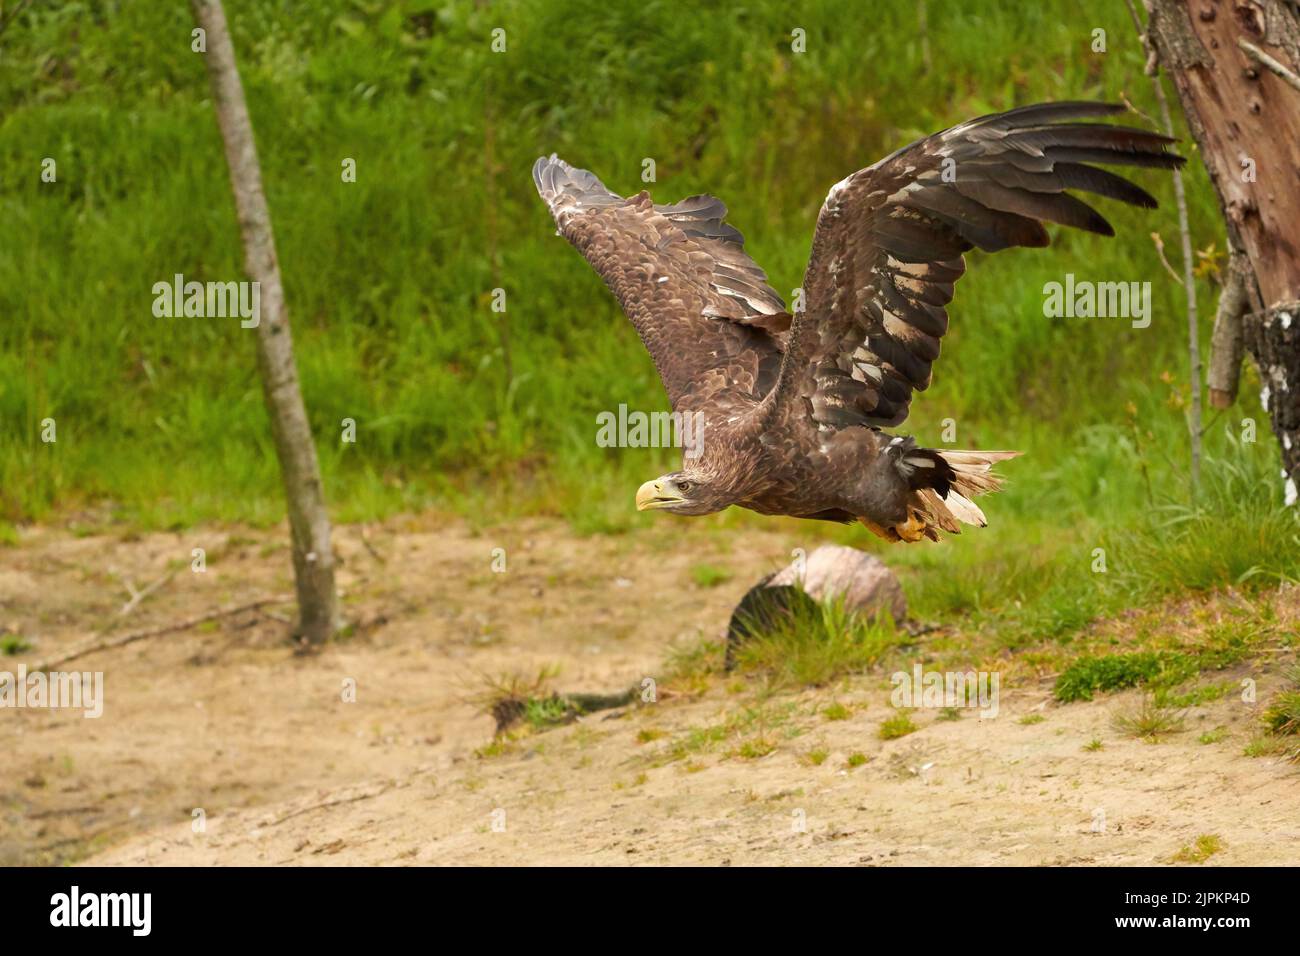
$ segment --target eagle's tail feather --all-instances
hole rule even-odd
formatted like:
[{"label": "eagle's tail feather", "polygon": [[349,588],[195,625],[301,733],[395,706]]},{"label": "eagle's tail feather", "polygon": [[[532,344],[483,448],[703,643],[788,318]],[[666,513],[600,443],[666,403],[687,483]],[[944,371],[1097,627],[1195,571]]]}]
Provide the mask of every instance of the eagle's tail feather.
[{"label": "eagle's tail feather", "polygon": [[988,526],[983,510],[970,499],[999,490],[1003,481],[991,468],[996,462],[1019,456],[1019,451],[941,450],[917,447],[913,438],[895,437],[887,446],[886,453],[893,457],[899,473],[906,481],[910,490],[906,520],[891,527],[878,525],[863,516],[858,520],[879,536],[890,541],[917,541],[924,537],[939,541],[941,531],[958,535],[961,523],[981,527]]},{"label": "eagle's tail feather", "polygon": [[994,492],[1001,489],[1002,478],[992,471],[992,466],[997,462],[1016,457],[1022,452],[1014,451],[946,451],[939,452],[955,473],[948,499],[952,500],[954,490],[961,502],[973,509],[981,520],[966,522],[984,526],[983,516],[969,499],[980,495]]},{"label": "eagle's tail feather", "polygon": [[[914,487],[909,502],[909,521],[892,529],[891,540],[914,541],[924,537],[939,541],[939,531],[960,534],[960,523],[981,527],[987,526],[987,520],[981,508],[971,500],[976,496],[993,492],[1001,487],[1002,479],[991,470],[995,462],[1014,457],[1021,453],[1013,451],[939,451],[931,449],[918,449],[914,454],[942,460],[947,469],[932,468],[928,473],[943,477],[933,487]],[[920,462],[912,459],[903,459],[917,466]]]}]

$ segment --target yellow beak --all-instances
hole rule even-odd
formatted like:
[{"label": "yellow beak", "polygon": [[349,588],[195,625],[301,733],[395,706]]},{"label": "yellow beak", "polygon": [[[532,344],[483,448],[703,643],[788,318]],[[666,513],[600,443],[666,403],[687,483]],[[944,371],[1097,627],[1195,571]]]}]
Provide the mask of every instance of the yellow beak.
[{"label": "yellow beak", "polygon": [[656,479],[642,484],[636,494],[636,506],[638,511],[660,509],[685,500],[680,494],[666,489],[663,479]]}]

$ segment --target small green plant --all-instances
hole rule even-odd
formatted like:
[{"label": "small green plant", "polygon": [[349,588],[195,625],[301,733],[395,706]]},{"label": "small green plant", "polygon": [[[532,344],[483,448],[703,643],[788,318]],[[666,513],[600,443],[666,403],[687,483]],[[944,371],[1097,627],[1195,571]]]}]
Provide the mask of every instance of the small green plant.
[{"label": "small green plant", "polygon": [[1217,727],[1213,729],[1206,731],[1199,735],[1198,742],[1203,745],[1209,745],[1217,743],[1226,738],[1228,733],[1226,728],[1222,727]]},{"label": "small green plant", "polygon": [[1182,731],[1184,727],[1184,718],[1181,713],[1158,704],[1153,695],[1145,695],[1137,708],[1118,712],[1114,715],[1113,722],[1115,729],[1122,734],[1152,743],[1156,742],[1163,736]]},{"label": "small green plant", "polygon": [[804,753],[803,758],[808,764],[814,766],[820,766],[828,759],[830,751],[824,747],[816,747]]},{"label": "small green plant", "polygon": [[1213,855],[1223,850],[1224,844],[1219,836],[1211,834],[1198,836],[1191,845],[1185,845],[1171,858],[1170,863],[1184,863],[1199,864],[1204,862]]},{"label": "small green plant", "polygon": [[1269,733],[1276,735],[1292,735],[1300,733],[1300,668],[1294,668],[1287,672],[1288,688],[1276,694],[1265,711],[1263,718]]},{"label": "small green plant", "polygon": [[917,728],[908,714],[901,711],[883,721],[879,730],[879,737],[884,740],[890,740],[899,738],[915,732]]},{"label": "small green plant", "polygon": [[711,588],[716,587],[732,579],[733,575],[729,570],[706,564],[693,565],[690,571],[692,579],[696,585],[702,588]]},{"label": "small green plant", "polygon": [[839,702],[832,702],[823,709],[822,714],[827,721],[841,721],[849,719],[851,714],[848,708]]},{"label": "small green plant", "polygon": [[864,765],[868,762],[868,757],[864,754],[860,752],[855,752],[850,754],[847,760],[847,767],[854,768]]},{"label": "small green plant", "polygon": [[1033,713],[1022,716],[1017,722],[1022,725],[1032,725],[1044,722],[1045,718],[1042,714],[1034,713]]},{"label": "small green plant", "polygon": [[1091,752],[1096,752],[1101,750],[1104,748],[1104,744],[1099,738],[1095,738],[1088,743],[1084,745],[1083,750]]},{"label": "small green plant", "polygon": [[776,750],[776,743],[762,737],[746,741],[737,749],[736,754],[745,759],[757,759],[767,756]]},{"label": "small green plant", "polygon": [[1243,756],[1255,758],[1280,755],[1286,752],[1286,744],[1275,737],[1265,735],[1252,739],[1243,749]]},{"label": "small green plant", "polygon": [[507,755],[518,750],[518,741],[514,734],[508,733],[497,734],[490,742],[474,750],[475,756],[482,760],[490,759]]},{"label": "small green plant", "polygon": [[523,718],[530,726],[537,730],[549,728],[566,722],[572,718],[574,711],[569,702],[558,695],[542,698],[531,698],[525,701]]},{"label": "small green plant", "polygon": [[940,721],[957,721],[961,719],[961,709],[957,707],[944,707],[939,712],[936,719]]},{"label": "small green plant", "polygon": [[16,634],[5,634],[0,636],[0,654],[7,656],[16,656],[31,651],[32,645],[20,635]]},{"label": "small green plant", "polygon": [[555,695],[547,689],[558,672],[555,666],[543,666],[533,677],[517,673],[480,676],[480,687],[471,692],[471,700],[482,710],[493,717],[496,723],[496,733],[500,735],[522,719],[535,726],[553,705],[546,704]]},{"label": "small green plant", "polygon": [[1270,733],[1277,735],[1290,735],[1300,732],[1300,691],[1289,691],[1277,695],[1266,710],[1264,718]]}]

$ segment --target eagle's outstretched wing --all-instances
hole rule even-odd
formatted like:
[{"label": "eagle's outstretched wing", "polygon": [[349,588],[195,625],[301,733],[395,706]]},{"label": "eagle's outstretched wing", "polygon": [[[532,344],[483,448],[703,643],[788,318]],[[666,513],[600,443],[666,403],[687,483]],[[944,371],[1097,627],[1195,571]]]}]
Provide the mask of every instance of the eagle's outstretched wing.
[{"label": "eagle's outstretched wing", "polygon": [[736,389],[758,401],[775,383],[781,356],[775,336],[788,330],[791,319],[780,296],[768,285],[766,275],[744,251],[742,234],[724,221],[727,211],[722,201],[707,195],[693,196],[673,205],[654,205],[646,192],[625,199],[609,191],[592,172],[574,168],[553,155],[536,161],[532,175],[561,232],[585,257],[613,291],[651,355],[675,410],[695,412],[723,387]]},{"label": "eagle's outstretched wing", "polygon": [[914,143],[833,186],[820,212],[804,283],[806,309],[795,316],[773,404],[810,417],[819,426],[899,425],[907,416],[913,390],[925,390],[949,320],[945,308],[964,269],[962,254],[974,247],[991,252],[1014,246],[1046,246],[1050,242],[1041,219],[1113,236],[1113,229],[1101,215],[1066,190],[1086,191],[1152,209],[1157,202],[1139,187],[1090,163],[1176,168],[1184,159],[1165,150],[1171,139],[1145,130],[1094,123],[1068,123],[1059,121],[1123,112],[1124,106],[1089,102],[1063,102],[1029,106],[972,120]]}]

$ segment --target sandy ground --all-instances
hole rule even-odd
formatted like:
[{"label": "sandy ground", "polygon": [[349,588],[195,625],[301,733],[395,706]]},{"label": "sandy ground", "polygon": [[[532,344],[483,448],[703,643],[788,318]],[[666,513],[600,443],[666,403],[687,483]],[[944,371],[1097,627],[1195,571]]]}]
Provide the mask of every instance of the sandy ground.
[{"label": "sandy ground", "polygon": [[[1246,758],[1241,749],[1257,733],[1259,709],[1230,695],[1187,713],[1187,729],[1156,745],[1129,739],[1112,728],[1112,714],[1136,700],[1134,692],[1061,707],[1050,700],[1050,681],[1004,688],[997,719],[916,712],[917,733],[884,742],[876,731],[891,711],[886,674],[869,674],[823,689],[763,694],[751,683],[723,678],[675,685],[663,671],[667,648],[717,635],[738,595],[759,575],[785,562],[792,539],[783,529],[697,532],[671,521],[627,536],[578,538],[558,523],[531,522],[478,535],[459,522],[429,517],[338,529],[341,581],[355,634],[315,655],[297,656],[285,644],[286,623],[257,612],[91,655],[67,667],[104,672],[106,701],[99,720],[64,710],[0,710],[0,864],[498,864],[595,863],[952,865],[1163,863],[1200,835],[1216,835],[1224,848],[1209,863],[1260,865],[1300,863],[1300,769],[1273,757]],[[206,529],[175,534],[76,537],[53,529],[28,532],[19,546],[0,550],[0,626],[35,646],[0,661],[0,671],[47,658],[87,640],[92,626],[117,633],[189,617],[204,610],[291,590],[282,532]],[[478,702],[486,677],[548,668],[560,690],[614,691],[654,677],[664,689],[658,699],[493,745],[493,724]],[[713,588],[694,584],[690,568],[701,560],[734,574]],[[118,614],[128,596],[171,570],[179,571],[126,615]],[[1280,678],[1245,666],[1220,678],[1258,677],[1261,703]],[[193,547],[206,549],[207,571],[189,570]],[[495,548],[505,549],[506,571],[491,570]],[[827,719],[832,701],[847,711]]]}]

